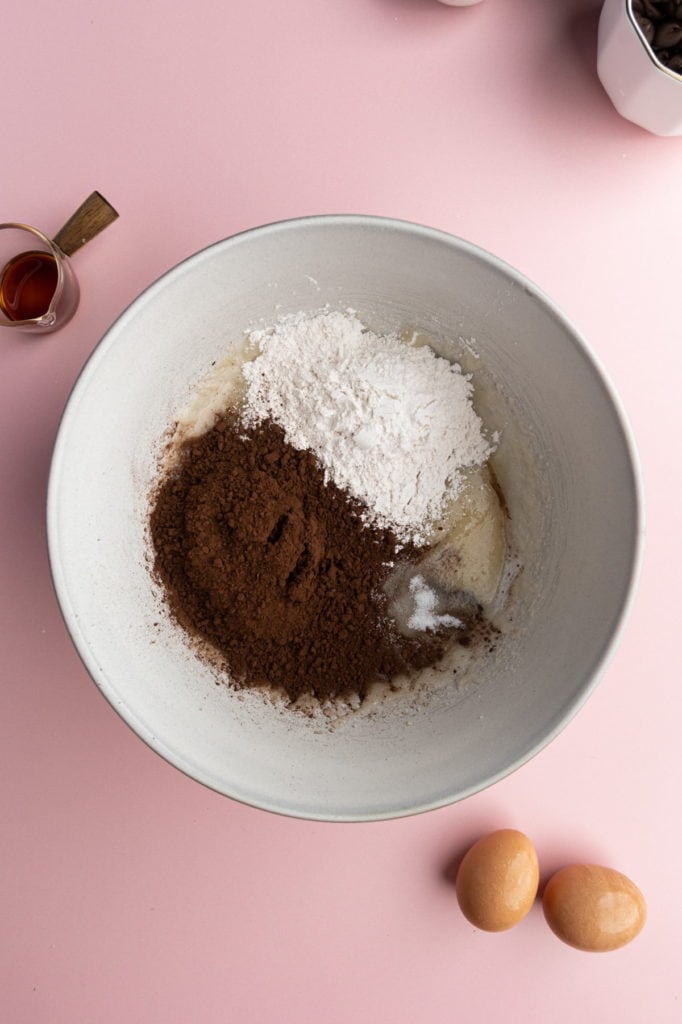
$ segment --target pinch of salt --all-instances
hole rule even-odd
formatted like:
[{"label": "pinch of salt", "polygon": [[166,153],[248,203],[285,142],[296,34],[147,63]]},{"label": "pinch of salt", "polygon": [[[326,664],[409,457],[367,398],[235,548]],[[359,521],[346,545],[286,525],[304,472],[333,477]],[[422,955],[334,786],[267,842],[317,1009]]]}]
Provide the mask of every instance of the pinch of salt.
[{"label": "pinch of salt", "polygon": [[409,591],[414,598],[415,608],[407,623],[409,629],[421,631],[430,630],[435,631],[442,627],[463,627],[463,622],[454,616],[447,614],[437,614],[435,610],[437,605],[437,595],[427,585],[423,576],[417,574],[410,580]]}]

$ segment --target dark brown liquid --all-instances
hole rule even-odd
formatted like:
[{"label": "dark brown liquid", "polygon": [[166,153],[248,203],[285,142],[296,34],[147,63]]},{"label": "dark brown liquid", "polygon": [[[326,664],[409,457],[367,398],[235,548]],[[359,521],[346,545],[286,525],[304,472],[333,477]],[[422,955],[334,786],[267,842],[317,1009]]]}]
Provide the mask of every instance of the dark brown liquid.
[{"label": "dark brown liquid", "polygon": [[39,251],[29,251],[17,255],[6,264],[0,276],[0,307],[9,319],[17,321],[39,318],[48,310],[56,289],[58,280],[58,270],[55,258],[50,253]]}]

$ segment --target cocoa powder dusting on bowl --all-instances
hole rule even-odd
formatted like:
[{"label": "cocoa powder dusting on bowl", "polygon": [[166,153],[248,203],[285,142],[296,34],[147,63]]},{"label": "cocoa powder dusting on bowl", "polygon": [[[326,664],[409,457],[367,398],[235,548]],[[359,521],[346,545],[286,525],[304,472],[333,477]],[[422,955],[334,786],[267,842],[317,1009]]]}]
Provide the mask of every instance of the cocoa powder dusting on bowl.
[{"label": "cocoa powder dusting on bowl", "polygon": [[306,693],[322,700],[355,695],[365,698],[370,685],[435,663],[444,651],[444,639],[430,633],[410,639],[399,634],[386,616],[386,599],[381,588],[392,562],[416,556],[416,548],[400,546],[393,532],[365,525],[360,518],[362,507],[325,479],[315,456],[287,445],[281,428],[269,421],[246,429],[233,415],[221,418],[210,432],[184,445],[177,468],[163,480],[153,500],[150,521],[155,573],[163,584],[171,614],[190,634],[209,642],[222,657],[233,685],[272,688],[294,701]]}]

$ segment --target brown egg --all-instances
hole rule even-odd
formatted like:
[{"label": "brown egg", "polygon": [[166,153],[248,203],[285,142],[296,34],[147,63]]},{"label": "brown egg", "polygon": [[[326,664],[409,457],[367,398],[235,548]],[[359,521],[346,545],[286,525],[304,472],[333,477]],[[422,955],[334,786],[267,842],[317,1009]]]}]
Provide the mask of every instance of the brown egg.
[{"label": "brown egg", "polygon": [[539,880],[538,860],[535,849],[526,835],[513,829],[501,829],[478,840],[466,853],[459,867],[456,879],[456,893],[461,910],[471,923],[482,930],[496,932],[508,929],[519,923],[530,910],[537,892]]},{"label": "brown egg", "polygon": [[645,923],[647,914],[645,901],[641,892],[626,876],[615,870],[599,866],[583,864],[565,867],[552,876],[545,888],[543,896],[544,914],[551,929],[562,941],[580,950],[597,952],[614,950],[628,943],[638,935]]}]

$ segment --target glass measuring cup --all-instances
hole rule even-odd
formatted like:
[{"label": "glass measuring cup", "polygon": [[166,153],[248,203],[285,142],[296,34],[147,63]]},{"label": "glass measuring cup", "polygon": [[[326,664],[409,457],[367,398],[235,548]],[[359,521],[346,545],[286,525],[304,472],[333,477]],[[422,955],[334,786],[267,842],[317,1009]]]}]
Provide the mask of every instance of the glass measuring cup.
[{"label": "glass measuring cup", "polygon": [[69,260],[49,238],[37,229],[20,223],[0,223],[0,265],[2,269],[0,280],[0,325],[31,332],[46,332],[56,330],[70,320],[79,302],[79,287]]},{"label": "glass measuring cup", "polygon": [[119,215],[98,192],[93,192],[52,239],[36,228],[22,223],[0,223],[0,325],[32,333],[46,333],[59,329],[69,321],[77,309],[80,294],[77,280],[69,257],[90,240]]}]

